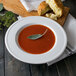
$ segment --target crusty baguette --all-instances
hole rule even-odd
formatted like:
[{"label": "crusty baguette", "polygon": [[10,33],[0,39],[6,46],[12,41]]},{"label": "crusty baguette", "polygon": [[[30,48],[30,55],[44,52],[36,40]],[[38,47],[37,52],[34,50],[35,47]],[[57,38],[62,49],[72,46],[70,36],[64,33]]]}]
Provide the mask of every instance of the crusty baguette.
[{"label": "crusty baguette", "polygon": [[38,11],[37,9],[39,15],[43,15],[47,12],[51,10],[51,9],[48,4],[44,1],[43,2],[42,1],[38,7]]},{"label": "crusty baguette", "polygon": [[50,7],[57,16],[57,17],[61,17],[63,14],[63,9],[64,7],[61,1],[62,0],[46,0],[46,2]]}]

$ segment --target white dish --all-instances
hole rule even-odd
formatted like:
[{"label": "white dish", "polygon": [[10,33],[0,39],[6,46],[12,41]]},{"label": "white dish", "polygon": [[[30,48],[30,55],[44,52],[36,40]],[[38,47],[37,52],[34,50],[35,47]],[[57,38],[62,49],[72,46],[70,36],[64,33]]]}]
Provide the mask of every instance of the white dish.
[{"label": "white dish", "polygon": [[[12,55],[17,59],[24,62],[34,64],[39,64],[46,63],[55,59],[59,57],[64,51],[66,47],[67,43],[67,39],[66,34],[62,27],[56,22],[48,18],[37,16],[29,16],[31,17],[26,17],[18,21],[17,21],[10,26],[6,33],[5,38],[5,44],[10,54]],[[56,40],[55,44],[53,48],[47,52],[42,54],[31,54],[23,51],[18,45],[17,38],[19,33],[21,29],[30,25],[32,25],[33,24],[40,24],[48,27],[54,32],[56,39]]]}]

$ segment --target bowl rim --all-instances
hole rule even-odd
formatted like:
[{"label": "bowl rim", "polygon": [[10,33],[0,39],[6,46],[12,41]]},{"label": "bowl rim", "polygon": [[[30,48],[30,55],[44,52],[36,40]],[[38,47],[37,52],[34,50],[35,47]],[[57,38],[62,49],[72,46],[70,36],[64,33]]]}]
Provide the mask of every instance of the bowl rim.
[{"label": "bowl rim", "polygon": [[[59,26],[61,25],[56,22],[48,18],[37,16],[29,16],[31,17],[26,17],[22,19],[17,21],[10,26],[6,33],[5,38],[5,43],[6,47],[11,55],[12,55],[17,59],[23,62],[34,64],[41,64],[49,62],[58,58],[64,51],[67,44],[67,38],[66,34],[64,30],[61,26]],[[15,26],[21,22],[25,21],[26,20],[30,20],[31,19],[32,20],[32,18],[36,18],[34,19],[33,20],[37,19],[36,20],[40,19],[44,21],[44,20],[48,21],[49,23],[49,21],[57,25],[58,27],[59,28],[60,28],[63,33],[65,37],[64,40],[65,38],[64,43],[65,41],[64,46],[63,48],[62,46],[62,49],[58,55],[52,59],[50,60],[46,60],[42,59],[44,60],[40,59],[43,61],[39,62],[41,61],[37,62],[35,60],[30,62],[31,61],[26,60],[25,62],[24,59],[18,57],[17,55],[13,53],[13,50],[12,52],[10,46],[9,48],[10,44],[9,46],[7,41],[9,40],[7,40],[9,37],[8,33],[9,35],[10,32],[9,31]],[[36,55],[33,56],[37,58],[38,57],[39,57],[40,54]],[[44,53],[40,56],[42,57]],[[44,54],[47,55],[47,52]],[[39,23],[42,25],[45,25],[43,24]],[[54,26],[53,26],[54,28],[56,27]],[[54,34],[56,33],[54,32],[53,30]],[[46,55],[45,58],[47,58]],[[31,58],[30,54],[29,55]],[[28,23],[29,23],[29,22],[28,21]],[[44,23],[45,23],[46,22],[44,22]],[[23,26],[24,26],[24,25],[23,24]],[[17,29],[17,31],[18,31],[18,30]],[[49,54],[48,53],[48,55],[49,55]],[[28,57],[27,56],[27,58],[28,58]],[[30,60],[30,59],[29,58],[29,60]]]}]

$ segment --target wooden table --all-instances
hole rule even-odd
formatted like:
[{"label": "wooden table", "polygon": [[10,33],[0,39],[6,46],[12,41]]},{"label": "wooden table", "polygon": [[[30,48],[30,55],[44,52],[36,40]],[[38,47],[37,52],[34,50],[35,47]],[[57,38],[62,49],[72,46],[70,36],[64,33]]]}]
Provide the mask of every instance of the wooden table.
[{"label": "wooden table", "polygon": [[[76,54],[73,55],[69,57],[64,59],[64,60],[59,61],[59,62],[52,65],[48,67],[46,64],[39,65],[35,65],[24,63],[20,61],[17,60],[9,54],[5,46],[4,39],[5,34],[7,30],[7,28],[4,28],[3,31],[0,31],[0,76],[76,76]],[[76,0],[66,0],[64,3],[64,5],[69,6],[71,8],[70,12],[76,19]]]}]

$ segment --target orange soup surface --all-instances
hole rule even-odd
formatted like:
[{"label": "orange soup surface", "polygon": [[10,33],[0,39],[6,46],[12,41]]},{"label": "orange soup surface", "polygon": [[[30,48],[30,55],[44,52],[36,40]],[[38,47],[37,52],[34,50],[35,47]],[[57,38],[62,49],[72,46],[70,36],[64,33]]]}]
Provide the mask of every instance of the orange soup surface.
[{"label": "orange soup surface", "polygon": [[[48,28],[48,27],[41,25],[31,25],[23,29],[20,33],[18,37],[18,42],[21,48],[26,52],[33,54],[41,54],[46,52],[50,50],[50,48],[51,50],[55,43],[55,36],[51,29]],[[28,39],[27,37],[31,35],[38,34],[43,34],[44,33],[47,28],[47,31],[45,35],[38,39],[34,40]]]}]

